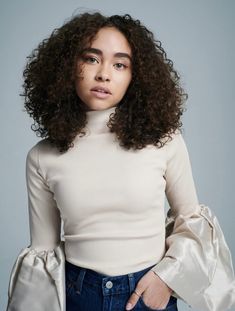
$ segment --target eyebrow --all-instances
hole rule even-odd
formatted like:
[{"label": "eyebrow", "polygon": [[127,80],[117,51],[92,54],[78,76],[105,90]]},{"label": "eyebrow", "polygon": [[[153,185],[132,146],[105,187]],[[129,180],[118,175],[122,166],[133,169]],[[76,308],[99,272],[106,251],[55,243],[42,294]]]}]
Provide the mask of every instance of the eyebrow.
[{"label": "eyebrow", "polygon": [[[99,55],[103,55],[103,53],[100,49],[94,48],[87,48],[83,50],[82,53],[82,54],[91,52],[92,53]],[[118,52],[114,54],[114,57],[119,58],[126,58],[130,60],[131,61],[132,61],[131,56],[127,53],[122,52]]]}]

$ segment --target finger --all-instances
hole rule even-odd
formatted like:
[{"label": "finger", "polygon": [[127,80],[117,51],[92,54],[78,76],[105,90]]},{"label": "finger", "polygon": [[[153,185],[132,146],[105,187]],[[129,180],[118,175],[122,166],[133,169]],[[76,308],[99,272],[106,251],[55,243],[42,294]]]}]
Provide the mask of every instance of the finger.
[{"label": "finger", "polygon": [[141,295],[139,290],[136,287],[135,292],[133,292],[128,301],[126,305],[126,310],[130,310],[134,308],[138,300],[140,295]]}]

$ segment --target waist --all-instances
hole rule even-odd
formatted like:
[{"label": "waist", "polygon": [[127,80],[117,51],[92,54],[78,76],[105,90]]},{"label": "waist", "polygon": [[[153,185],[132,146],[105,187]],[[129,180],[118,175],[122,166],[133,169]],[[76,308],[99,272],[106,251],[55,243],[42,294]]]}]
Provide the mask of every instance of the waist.
[{"label": "waist", "polygon": [[147,267],[138,271],[132,272],[125,274],[120,275],[112,276],[97,272],[97,271],[91,269],[78,266],[72,263],[65,259],[65,263],[66,271],[73,272],[73,273],[78,275],[81,271],[81,270],[85,270],[86,272],[86,281],[88,282],[90,281],[93,285],[95,284],[100,285],[104,279],[108,277],[109,280],[113,280],[122,279],[122,281],[126,279],[127,281],[130,276],[132,276],[136,278],[134,279],[138,279],[142,277],[146,272],[152,268],[155,264]]},{"label": "waist", "polygon": [[93,270],[104,275],[113,276],[127,274],[133,272],[139,271],[145,268],[158,263],[161,260],[165,253],[165,239],[163,238],[156,237],[144,240],[140,239],[136,239],[125,241],[109,240],[103,241],[95,240],[97,241],[87,240],[85,241],[65,240],[65,256],[67,261],[75,265]]}]

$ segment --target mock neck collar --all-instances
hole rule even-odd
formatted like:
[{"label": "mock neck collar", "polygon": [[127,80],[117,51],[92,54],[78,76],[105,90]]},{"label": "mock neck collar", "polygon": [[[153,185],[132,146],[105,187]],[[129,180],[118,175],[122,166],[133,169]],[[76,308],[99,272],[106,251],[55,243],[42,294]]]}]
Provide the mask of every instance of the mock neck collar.
[{"label": "mock neck collar", "polygon": [[116,106],[115,106],[102,110],[90,110],[86,111],[87,122],[86,127],[86,128],[90,134],[96,134],[109,132],[109,128],[107,127],[107,123],[109,120],[109,118],[110,114],[115,112]]}]

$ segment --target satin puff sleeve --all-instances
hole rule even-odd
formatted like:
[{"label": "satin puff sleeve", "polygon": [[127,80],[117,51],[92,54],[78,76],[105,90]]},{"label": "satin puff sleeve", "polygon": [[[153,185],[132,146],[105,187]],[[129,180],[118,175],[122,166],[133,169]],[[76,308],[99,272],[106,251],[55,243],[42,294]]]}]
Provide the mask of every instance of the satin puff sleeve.
[{"label": "satin puff sleeve", "polygon": [[29,150],[26,159],[26,179],[28,198],[28,204],[30,231],[30,245],[21,250],[15,262],[11,272],[8,290],[8,300],[7,311],[21,311],[25,310],[44,311],[48,310],[53,311],[65,311],[65,277],[64,264],[65,260],[64,253],[64,242],[60,238],[61,222],[60,213],[58,209],[53,195],[48,186],[45,175],[40,165],[40,153],[41,141]]},{"label": "satin puff sleeve", "polygon": [[166,147],[167,159],[167,166],[164,178],[166,181],[166,194],[170,208],[167,213],[166,222],[166,251],[163,259],[150,270],[155,272],[173,291],[172,295],[182,300],[191,307],[201,311],[224,311],[235,307],[235,286],[234,273],[231,254],[221,228],[217,219],[210,208],[203,204],[199,204],[195,188],[189,156],[186,145],[182,136],[180,133],[175,133],[172,140]]}]

